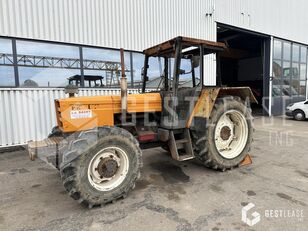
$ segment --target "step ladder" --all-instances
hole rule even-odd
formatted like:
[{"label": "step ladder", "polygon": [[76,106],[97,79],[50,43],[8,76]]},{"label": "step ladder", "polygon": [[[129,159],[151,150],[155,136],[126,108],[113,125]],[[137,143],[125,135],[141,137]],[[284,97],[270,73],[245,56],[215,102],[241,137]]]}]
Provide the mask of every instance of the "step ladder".
[{"label": "step ladder", "polygon": [[[168,143],[172,158],[179,161],[184,161],[192,159],[195,157],[193,151],[193,149],[190,134],[189,129],[186,128],[182,134],[180,133],[176,133],[177,136],[175,136],[175,131],[170,131],[170,134]],[[179,134],[180,136],[180,138],[174,138],[178,136]]]}]

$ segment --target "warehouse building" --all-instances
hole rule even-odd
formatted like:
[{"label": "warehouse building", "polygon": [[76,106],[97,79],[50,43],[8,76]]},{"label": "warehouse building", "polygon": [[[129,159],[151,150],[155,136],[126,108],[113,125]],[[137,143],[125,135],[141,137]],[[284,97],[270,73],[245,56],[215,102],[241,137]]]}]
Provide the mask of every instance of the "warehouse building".
[{"label": "warehouse building", "polygon": [[[28,140],[44,139],[56,123],[53,103],[53,99],[65,97],[64,88],[69,82],[79,86],[79,95],[119,94],[118,83],[120,59],[119,48],[125,48],[125,65],[129,86],[129,92],[139,92],[143,59],[143,49],[179,35],[216,41],[225,42],[229,49],[218,56],[208,55],[204,58],[206,68],[204,82],[208,85],[251,86],[260,103],[264,114],[273,115],[281,115],[286,104],[307,99],[307,60],[308,26],[308,2],[304,0],[293,1],[289,0],[234,0],[230,1],[220,0],[154,0],[150,1],[134,0],[52,0],[36,1],[2,0],[0,6],[0,147],[25,144]],[[153,84],[160,75],[160,63],[153,61],[154,71],[149,73]]]}]

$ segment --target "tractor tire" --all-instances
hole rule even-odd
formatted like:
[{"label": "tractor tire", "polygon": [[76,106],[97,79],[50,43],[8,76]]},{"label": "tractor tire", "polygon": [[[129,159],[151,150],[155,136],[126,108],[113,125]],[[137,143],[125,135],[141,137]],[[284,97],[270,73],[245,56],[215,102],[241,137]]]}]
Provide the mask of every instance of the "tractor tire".
[{"label": "tractor tire", "polygon": [[231,169],[238,166],[243,160],[250,150],[253,139],[253,130],[251,110],[244,103],[239,97],[227,96],[229,97],[218,98],[216,101],[210,117],[207,122],[205,130],[199,131],[201,130],[192,131],[193,142],[196,159],[200,160],[204,165],[210,168],[223,171]]},{"label": "tractor tire", "polygon": [[101,127],[96,130],[92,130],[81,132],[76,140],[71,141],[64,156],[73,155],[79,156],[68,163],[63,164],[60,168],[60,172],[64,187],[71,197],[80,203],[90,208],[94,206],[102,205],[107,203],[116,201],[118,199],[126,197],[129,191],[134,188],[135,182],[140,176],[140,169],[142,166],[142,153],[138,142],[131,133],[121,128],[115,127]]},{"label": "tractor tire", "polygon": [[60,130],[58,126],[54,126],[56,127],[53,127],[51,132],[48,136],[48,138],[57,137],[62,137],[63,136],[63,132]]}]

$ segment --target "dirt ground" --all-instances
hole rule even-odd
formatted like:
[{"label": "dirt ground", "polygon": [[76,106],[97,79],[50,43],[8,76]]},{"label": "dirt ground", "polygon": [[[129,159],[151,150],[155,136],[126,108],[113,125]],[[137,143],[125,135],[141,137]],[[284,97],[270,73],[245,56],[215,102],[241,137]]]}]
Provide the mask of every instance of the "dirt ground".
[{"label": "dirt ground", "polygon": [[[300,122],[278,118],[272,119],[260,117],[255,120],[256,133],[251,153],[253,160],[252,165],[225,172],[218,172],[207,169],[195,161],[183,162],[179,163],[170,159],[166,152],[159,148],[145,151],[143,157],[144,165],[141,178],[137,183],[136,187],[127,198],[100,208],[90,210],[81,206],[67,195],[60,180],[58,172],[40,160],[31,162],[28,158],[25,150],[10,152],[0,153],[0,230],[124,230],[128,231],[145,230],[210,230],[214,231],[227,230],[308,230],[308,150],[307,146],[308,130],[308,121]],[[241,220],[242,216],[242,208],[251,202],[256,206],[248,211],[248,219],[253,220],[253,211],[255,216],[260,216],[260,221],[253,226],[249,226]]]}]

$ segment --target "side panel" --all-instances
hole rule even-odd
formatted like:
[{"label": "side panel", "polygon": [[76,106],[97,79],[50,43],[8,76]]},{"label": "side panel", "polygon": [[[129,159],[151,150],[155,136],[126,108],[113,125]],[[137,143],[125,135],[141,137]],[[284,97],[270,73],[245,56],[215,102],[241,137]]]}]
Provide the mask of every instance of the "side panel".
[{"label": "side panel", "polygon": [[194,118],[200,117],[203,118],[209,118],[209,117],[211,113],[217,97],[219,93],[219,88],[206,88],[204,89],[203,89],[191,115],[188,120],[186,124],[187,129],[188,128],[191,127],[192,123],[194,122]]},{"label": "side panel", "polygon": [[[308,101],[303,105],[303,109],[305,113],[306,118],[308,119],[308,103],[307,103]],[[306,103],[307,103],[307,104]]]},{"label": "side panel", "polygon": [[93,128],[97,126],[102,126],[107,125],[112,126],[114,123],[114,106],[112,96],[98,96],[96,97],[89,97],[71,98],[63,100],[59,100],[60,104],[60,113],[56,114],[60,117],[56,120],[60,121],[59,127],[65,132],[71,132],[85,130]]},{"label": "side panel", "polygon": [[[162,111],[162,102],[160,93],[146,93],[144,94],[134,94],[128,95],[127,101],[127,111],[128,113],[149,112],[158,112]],[[120,96],[113,96],[114,109],[114,113],[120,113],[121,111],[121,100]]]},{"label": "side panel", "polygon": [[[114,115],[121,113],[121,96],[96,96],[94,97],[82,97],[70,98],[56,101],[56,109],[58,103],[60,106],[57,110],[57,116],[58,126],[65,132],[72,132],[86,130],[101,126],[114,126]],[[154,112],[160,112],[162,109],[161,97],[159,93],[149,93],[145,94],[136,94],[128,95],[127,108],[127,113]]]}]

